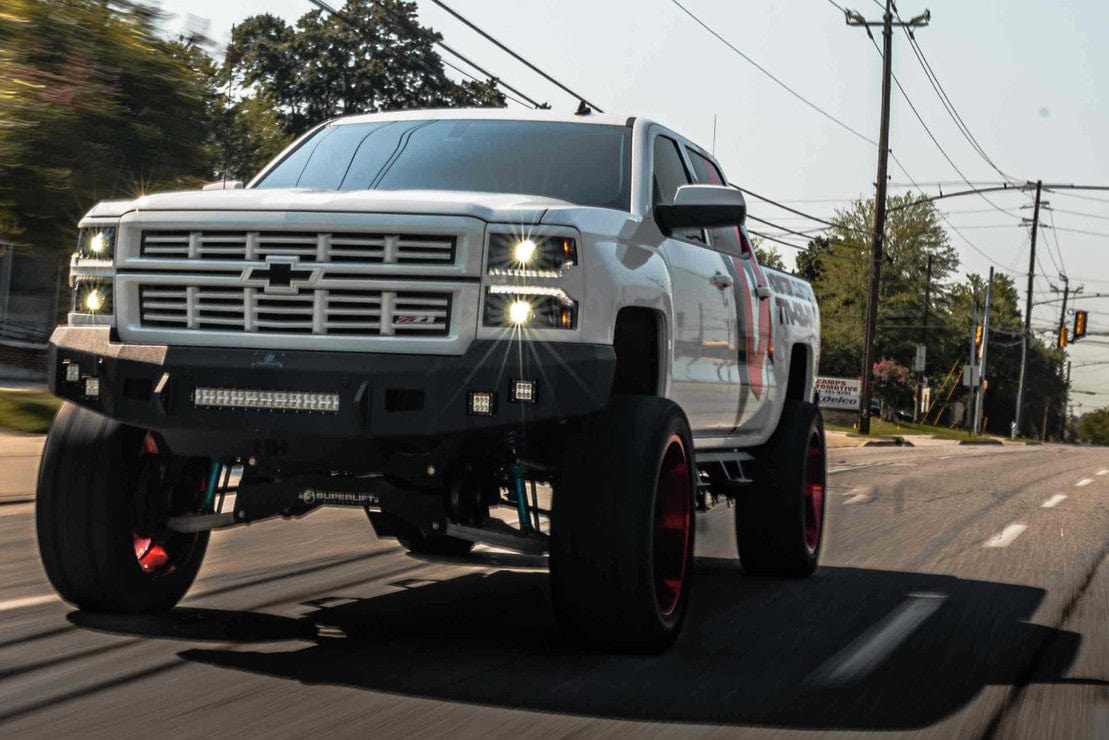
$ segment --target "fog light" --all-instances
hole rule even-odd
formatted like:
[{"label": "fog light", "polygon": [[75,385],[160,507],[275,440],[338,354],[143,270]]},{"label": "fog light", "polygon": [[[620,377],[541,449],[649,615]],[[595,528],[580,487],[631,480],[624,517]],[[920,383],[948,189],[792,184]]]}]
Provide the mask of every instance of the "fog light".
[{"label": "fog light", "polygon": [[495,411],[495,395],[491,392],[471,392],[469,395],[469,413],[473,415],[488,416],[492,416]]},{"label": "fog light", "polygon": [[98,397],[99,395],[100,386],[99,379],[90,378],[85,380],[84,394],[88,397]]},{"label": "fog light", "polygon": [[531,380],[513,380],[510,387],[510,401],[520,403],[535,403],[537,399],[537,385],[535,381]]},{"label": "fog light", "polygon": [[532,313],[532,308],[531,304],[523,300],[517,300],[510,304],[508,312],[509,318],[512,324],[519,326],[528,322]]},{"label": "fog light", "polygon": [[70,363],[66,365],[65,374],[65,378],[67,382],[77,382],[80,378],[80,366],[76,363]]}]

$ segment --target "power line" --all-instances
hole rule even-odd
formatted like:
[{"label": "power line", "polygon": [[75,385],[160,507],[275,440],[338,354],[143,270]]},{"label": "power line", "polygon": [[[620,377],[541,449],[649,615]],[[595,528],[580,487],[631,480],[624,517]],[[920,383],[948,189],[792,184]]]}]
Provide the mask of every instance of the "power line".
[{"label": "power line", "polygon": [[508,54],[550,82],[575,98],[598,112],[604,113],[602,109],[557,80],[489,34],[483,29],[459,14],[440,0],[432,0],[432,2]]},{"label": "power line", "polygon": [[1109,216],[1078,211],[1074,211],[1052,207],[1052,210],[1065,214],[1101,220],[1109,220]]},{"label": "power line", "polygon": [[800,101],[865,142],[876,146],[877,142],[854,128],[806,98],[749,56],[727,40],[688,9],[678,0],[670,1],[705,30],[734,52]]},{"label": "power line", "polygon": [[786,205],[780,202],[763,195],[756,193],[745,187],[739,188],[744,194],[752,196],[759,200],[769,203],[781,209],[824,225],[849,231],[862,234],[870,234],[868,230],[859,229],[838,224],[830,221],[804,212]]}]

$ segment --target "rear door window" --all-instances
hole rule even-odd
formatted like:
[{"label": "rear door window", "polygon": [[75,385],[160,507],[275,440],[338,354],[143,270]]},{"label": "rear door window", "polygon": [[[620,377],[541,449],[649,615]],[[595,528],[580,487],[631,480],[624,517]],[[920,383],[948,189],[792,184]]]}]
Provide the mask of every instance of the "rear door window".
[{"label": "rear door window", "polygon": [[[722,172],[716,164],[699,152],[687,147],[686,150],[693,167],[698,183],[716,185],[727,185]],[[736,256],[741,256],[745,253],[744,243],[737,227],[717,227],[709,230],[714,248],[724,253]]]}]

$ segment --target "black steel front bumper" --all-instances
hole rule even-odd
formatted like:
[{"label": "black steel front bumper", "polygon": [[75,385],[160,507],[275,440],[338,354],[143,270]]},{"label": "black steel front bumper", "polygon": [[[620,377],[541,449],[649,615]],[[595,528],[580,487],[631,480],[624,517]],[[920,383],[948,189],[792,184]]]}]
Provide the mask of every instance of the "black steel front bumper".
[{"label": "black steel front bumper", "polygon": [[[462,356],[262,350],[123,344],[113,340],[109,327],[59,327],[50,338],[49,383],[54,394],[123,422],[148,429],[244,434],[268,437],[332,435],[366,438],[422,438],[516,426],[588,414],[602,408],[608,401],[616,362],[614,348],[605,345],[503,341],[474,341]],[[200,408],[194,405],[193,394],[196,387],[336,393],[341,397],[337,413]],[[510,403],[508,389],[513,379],[535,380],[538,388],[536,403]],[[495,413],[490,416],[472,415],[467,411],[470,391],[495,392]],[[80,367],[78,381],[67,380],[68,367],[75,363]],[[86,393],[89,378],[100,382],[96,397]]]}]

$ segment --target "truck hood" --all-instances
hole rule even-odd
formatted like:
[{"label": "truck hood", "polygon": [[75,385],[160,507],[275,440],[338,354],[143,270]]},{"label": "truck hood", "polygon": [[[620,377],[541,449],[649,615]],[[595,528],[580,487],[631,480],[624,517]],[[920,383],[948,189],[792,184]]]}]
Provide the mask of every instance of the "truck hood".
[{"label": "truck hood", "polygon": [[248,189],[242,190],[190,191],[165,193],[146,196],[132,201],[107,201],[97,204],[85,218],[118,217],[130,212],[183,211],[244,211],[380,213],[430,214],[473,217],[494,222],[538,223],[547,210],[564,208],[572,205],[562,200],[530,195],[453,191],[411,190],[407,191],[371,190],[340,191],[296,189]]}]

